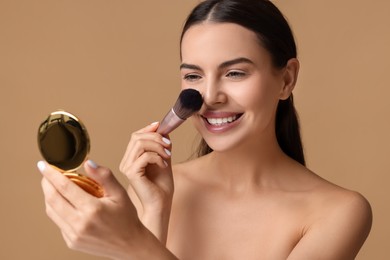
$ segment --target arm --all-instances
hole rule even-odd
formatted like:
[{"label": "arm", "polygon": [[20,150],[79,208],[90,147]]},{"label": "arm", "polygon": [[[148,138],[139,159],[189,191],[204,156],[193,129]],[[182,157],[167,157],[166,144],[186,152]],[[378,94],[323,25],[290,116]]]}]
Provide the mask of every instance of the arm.
[{"label": "arm", "polygon": [[351,260],[355,258],[367,237],[371,229],[372,217],[371,207],[365,198],[356,193],[352,193],[340,201],[333,201],[338,204],[329,210],[326,215],[316,221],[306,232],[290,254],[287,260],[302,260],[306,259],[315,260]]},{"label": "arm", "polygon": [[85,169],[88,175],[92,177],[103,187],[105,194],[102,198],[94,197],[84,191],[62,174],[43,162],[39,162],[38,166],[43,176],[42,182],[47,214],[60,229],[68,246],[72,249],[95,255],[107,257],[114,259],[160,259],[165,260],[177,259],[139,220],[135,209],[125,190],[114,177],[109,169],[97,166],[89,161],[85,165]]},{"label": "arm", "polygon": [[171,144],[169,139],[155,132],[158,127],[158,123],[154,123],[132,134],[130,141],[120,165],[120,170],[129,180],[128,194],[135,205],[142,223],[164,244],[166,243],[174,187],[173,182],[171,163]]}]

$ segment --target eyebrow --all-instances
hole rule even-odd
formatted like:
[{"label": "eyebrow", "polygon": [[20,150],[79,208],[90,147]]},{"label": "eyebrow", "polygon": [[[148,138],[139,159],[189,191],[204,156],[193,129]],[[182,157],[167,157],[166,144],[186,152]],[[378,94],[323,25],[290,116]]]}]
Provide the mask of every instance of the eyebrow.
[{"label": "eyebrow", "polygon": [[233,65],[237,64],[242,63],[254,64],[254,62],[247,58],[243,57],[240,57],[232,60],[226,61],[219,65],[219,68],[225,68],[230,66]]},{"label": "eyebrow", "polygon": [[[243,57],[240,57],[238,58],[226,61],[222,63],[217,67],[220,69],[222,69],[236,64],[243,63],[254,64],[254,62],[247,58]],[[180,69],[185,69],[202,70],[200,66],[192,64],[189,64],[183,63],[180,65]]]},{"label": "eyebrow", "polygon": [[186,69],[199,70],[203,70],[200,68],[201,67],[196,65],[183,63],[180,65],[180,69]]}]

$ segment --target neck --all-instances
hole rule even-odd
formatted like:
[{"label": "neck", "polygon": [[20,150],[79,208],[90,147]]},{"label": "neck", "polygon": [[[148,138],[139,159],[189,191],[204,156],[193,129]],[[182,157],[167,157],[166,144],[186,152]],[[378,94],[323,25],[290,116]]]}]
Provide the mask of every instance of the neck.
[{"label": "neck", "polygon": [[277,176],[277,170],[281,165],[282,162],[286,162],[287,157],[282,151],[279,146],[275,136],[275,138],[264,139],[237,147],[224,152],[215,151],[208,155],[209,163],[213,178],[225,189],[238,192],[247,190],[255,186],[268,186],[273,184],[279,176]]}]

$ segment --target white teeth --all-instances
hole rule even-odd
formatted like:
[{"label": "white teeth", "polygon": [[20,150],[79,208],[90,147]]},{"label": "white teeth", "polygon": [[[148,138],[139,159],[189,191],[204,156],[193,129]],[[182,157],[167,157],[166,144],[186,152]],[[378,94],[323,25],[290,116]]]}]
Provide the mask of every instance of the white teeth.
[{"label": "white teeth", "polygon": [[236,120],[237,116],[235,114],[235,116],[224,118],[206,118],[206,120],[207,120],[209,124],[214,125],[220,125],[230,123]]},{"label": "white teeth", "polygon": [[206,120],[211,124],[217,124],[217,119],[211,118]]}]

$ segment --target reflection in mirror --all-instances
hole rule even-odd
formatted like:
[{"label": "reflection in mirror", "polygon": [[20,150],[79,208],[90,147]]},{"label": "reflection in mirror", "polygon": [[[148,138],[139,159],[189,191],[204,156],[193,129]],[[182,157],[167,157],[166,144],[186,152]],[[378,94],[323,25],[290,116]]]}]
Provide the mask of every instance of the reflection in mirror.
[{"label": "reflection in mirror", "polygon": [[75,116],[65,111],[60,110],[52,113],[41,124],[38,131],[38,144],[41,154],[48,164],[60,171],[87,192],[97,197],[103,197],[103,191],[99,184],[93,180],[76,172],[88,157],[90,149],[90,141],[87,130],[81,121]]}]

